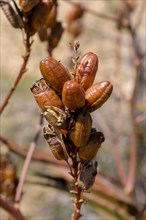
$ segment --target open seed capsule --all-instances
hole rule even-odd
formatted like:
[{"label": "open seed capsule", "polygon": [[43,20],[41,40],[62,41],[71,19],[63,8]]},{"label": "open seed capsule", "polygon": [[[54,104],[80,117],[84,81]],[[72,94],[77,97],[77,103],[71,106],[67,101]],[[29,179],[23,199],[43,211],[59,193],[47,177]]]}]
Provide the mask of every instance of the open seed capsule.
[{"label": "open seed capsule", "polygon": [[98,67],[98,59],[97,55],[91,52],[87,52],[89,53],[85,53],[80,59],[80,62],[76,70],[76,75],[75,77],[77,82],[81,84],[86,91],[92,84],[94,80]]},{"label": "open seed capsule", "polygon": [[38,31],[45,25],[47,20],[48,14],[49,14],[51,10],[53,5],[53,1],[51,0],[44,0],[40,1],[33,9],[30,17],[30,23],[29,21],[30,27],[31,27],[35,30]]},{"label": "open seed capsule", "polygon": [[76,147],[81,147],[85,146],[87,142],[89,139],[90,134],[92,125],[92,120],[91,116],[88,111],[84,110],[82,110],[78,116],[76,120],[74,129],[70,132],[70,139],[72,140]]},{"label": "open seed capsule", "polygon": [[24,12],[28,12],[32,10],[31,9],[37,5],[40,1],[41,0],[19,0],[19,4],[22,9]]},{"label": "open seed capsule", "polygon": [[88,111],[91,112],[95,111],[97,109],[103,105],[110,96],[112,92],[113,88],[112,84],[108,81],[102,81],[104,82],[97,83],[91,86],[87,89],[85,93],[86,105]]},{"label": "open seed capsule", "polygon": [[44,135],[44,137],[48,143],[55,158],[59,160],[67,160],[68,158],[68,154],[63,140],[61,135],[57,132],[52,125],[48,125],[48,127],[44,127],[43,131]]},{"label": "open seed capsule", "polygon": [[62,96],[62,101],[65,106],[71,110],[75,110],[79,108],[82,108],[85,104],[85,92],[81,85],[76,82],[72,80],[70,80],[66,82],[63,87]]},{"label": "open seed capsule", "polygon": [[35,83],[34,84],[31,89],[32,92],[36,101],[41,109],[43,110],[41,111],[45,111],[47,106],[54,106],[60,108],[60,109],[63,108],[63,105],[61,100],[55,92],[56,91],[54,91],[48,86],[43,78],[39,80]]},{"label": "open seed capsule", "polygon": [[50,124],[58,128],[59,129],[63,129],[67,130],[69,125],[69,116],[68,112],[66,112],[62,110],[59,108],[52,106],[47,106],[45,111],[44,114],[45,117],[49,124]]},{"label": "open seed capsule", "polygon": [[90,161],[89,161],[84,164],[83,165],[83,166],[80,172],[78,179],[78,186],[83,190],[87,190],[93,186],[97,172],[97,162],[95,161],[96,162]]},{"label": "open seed capsule", "polygon": [[62,92],[62,89],[65,82],[71,79],[71,77],[69,73],[61,63],[53,58],[49,56],[48,57],[40,62],[40,67],[41,73],[44,78],[49,85],[59,94],[63,93]]},{"label": "open seed capsule", "polygon": [[86,145],[78,149],[78,154],[80,159],[86,161],[92,160],[96,155],[99,148],[100,148],[101,144],[105,139],[104,138],[104,134],[103,136],[102,132],[97,132],[96,129],[92,129],[91,132],[89,140]]}]

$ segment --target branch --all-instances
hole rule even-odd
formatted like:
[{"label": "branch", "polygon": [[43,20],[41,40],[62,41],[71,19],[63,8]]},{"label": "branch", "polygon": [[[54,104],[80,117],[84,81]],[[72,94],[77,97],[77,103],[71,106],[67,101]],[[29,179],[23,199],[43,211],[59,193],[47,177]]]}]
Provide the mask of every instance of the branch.
[{"label": "branch", "polygon": [[8,212],[17,220],[25,220],[24,216],[21,214],[20,210],[16,209],[15,207],[4,200],[0,197],[0,207],[1,207]]},{"label": "branch", "polygon": [[30,55],[31,51],[31,48],[32,42],[30,42],[30,36],[28,35],[26,35],[25,46],[25,54],[23,58],[23,62],[21,66],[20,70],[17,77],[14,82],[11,88],[3,102],[0,108],[0,115],[3,112],[9,101],[12,95],[21,79],[24,73],[27,71],[26,68]]},{"label": "branch", "polygon": [[34,139],[30,146],[29,150],[27,154],[26,160],[25,160],[21,174],[18,185],[16,191],[15,199],[15,203],[19,203],[20,201],[23,188],[27,172],[29,165],[37,143],[39,138],[43,122],[43,116],[41,113],[40,118],[40,119],[38,127],[36,131],[36,133],[34,137]]}]

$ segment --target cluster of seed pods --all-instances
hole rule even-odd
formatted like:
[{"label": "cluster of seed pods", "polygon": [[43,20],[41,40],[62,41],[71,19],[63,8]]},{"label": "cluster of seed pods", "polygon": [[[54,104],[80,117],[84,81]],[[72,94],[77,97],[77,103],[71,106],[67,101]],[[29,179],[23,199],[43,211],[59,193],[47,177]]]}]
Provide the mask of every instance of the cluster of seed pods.
[{"label": "cluster of seed pods", "polygon": [[19,5],[16,4],[15,0],[8,1],[2,0],[0,0],[0,5],[2,9],[12,26],[15,28],[25,29],[29,36],[35,35],[33,34],[38,33],[39,37],[41,41],[46,41],[49,43],[48,48],[49,52],[50,51],[57,46],[60,40],[63,33],[64,29],[61,22],[57,20],[57,9],[58,7],[57,0],[19,0]]},{"label": "cluster of seed pods", "polygon": [[[112,84],[108,81],[98,82],[93,84],[98,67],[98,59],[97,55],[91,52],[86,52],[79,60],[74,74],[71,74],[60,62],[49,56],[40,62],[40,70],[43,77],[34,83],[31,89],[35,99],[42,111],[49,125],[43,129],[44,137],[48,143],[55,158],[59,160],[68,160],[75,151],[77,157],[80,162],[81,166],[78,183],[81,188],[86,190],[92,186],[97,172],[97,163],[93,161],[104,139],[104,135],[99,131],[92,127],[92,120],[91,113],[103,105],[110,96],[113,88]],[[90,169],[90,175],[88,174]],[[88,181],[86,180],[88,175]]]}]

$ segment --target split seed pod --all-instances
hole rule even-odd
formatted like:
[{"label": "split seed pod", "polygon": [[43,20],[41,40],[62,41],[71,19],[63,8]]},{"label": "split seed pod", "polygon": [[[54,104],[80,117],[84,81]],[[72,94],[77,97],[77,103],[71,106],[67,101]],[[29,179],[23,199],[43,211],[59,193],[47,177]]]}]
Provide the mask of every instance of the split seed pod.
[{"label": "split seed pod", "polygon": [[[58,128],[59,129],[63,129],[66,134],[69,124],[69,115],[68,113],[64,111],[59,108],[53,106],[49,106],[47,107],[46,108],[46,109],[44,113],[44,115],[49,124],[53,125],[53,126]],[[65,131],[66,129],[66,133]]]},{"label": "split seed pod", "polygon": [[75,124],[75,125],[74,129],[70,132],[70,139],[72,140],[76,147],[80,148],[81,147],[85,146],[89,139],[92,125],[92,120],[91,116],[88,111],[87,111],[83,109],[77,117]]},{"label": "split seed pod", "polygon": [[57,160],[67,160],[68,158],[68,154],[63,140],[61,135],[56,131],[58,130],[55,130],[53,126],[49,125],[47,126],[49,127],[44,127],[43,132],[44,133],[44,137],[48,143],[54,156]]},{"label": "split seed pod", "polygon": [[85,104],[85,92],[81,85],[76,82],[72,80],[70,80],[66,82],[63,87],[62,94],[62,101],[65,106],[71,110],[75,110],[79,108],[82,108]]},{"label": "split seed pod", "polygon": [[4,13],[11,25],[15,28],[22,28],[24,25],[21,15],[21,13],[14,0],[13,0],[9,2],[4,1],[0,1],[0,5]]},{"label": "split seed pod", "polygon": [[43,1],[39,1],[41,2],[39,3],[33,8],[32,13],[30,19],[30,25],[35,31],[39,31],[46,23],[48,15],[50,12],[52,8],[53,4],[52,0],[41,0]]},{"label": "split seed pod", "polygon": [[112,84],[108,81],[102,81],[104,82],[97,83],[91,86],[87,89],[85,93],[86,105],[88,111],[91,112],[95,111],[97,109],[103,105],[110,96],[112,92],[113,88]]},{"label": "split seed pod", "polygon": [[85,90],[87,90],[92,84],[95,78],[96,73],[98,68],[98,59],[97,55],[91,52],[87,52],[89,53],[85,53],[80,59],[79,65],[78,66],[76,70],[76,81],[82,85]]},{"label": "split seed pod", "polygon": [[78,149],[78,154],[80,159],[84,161],[88,161],[93,159],[96,155],[98,150],[99,150],[100,147],[102,142],[104,142],[105,139],[103,134],[101,133],[103,132],[97,132],[96,129],[92,129],[91,132],[89,140],[85,146]]},{"label": "split seed pod", "polygon": [[78,186],[83,190],[87,190],[93,186],[97,172],[97,162],[90,161],[90,162],[85,163],[82,168],[78,178]]},{"label": "split seed pod", "polygon": [[28,12],[32,10],[32,8],[33,8],[41,1],[39,0],[19,0],[19,4],[22,9],[24,12]]},{"label": "split seed pod", "polygon": [[36,101],[41,109],[42,109],[43,113],[45,111],[47,106],[54,106],[60,108],[60,109],[63,108],[63,105],[61,100],[55,92],[56,91],[54,91],[48,86],[43,78],[39,80],[35,83],[34,84],[31,89],[32,92]]},{"label": "split seed pod", "polygon": [[49,56],[48,57],[40,62],[40,67],[41,73],[44,78],[49,85],[59,94],[63,93],[62,92],[62,89],[64,84],[68,79],[69,81],[71,77],[69,73],[61,63],[53,58]]}]

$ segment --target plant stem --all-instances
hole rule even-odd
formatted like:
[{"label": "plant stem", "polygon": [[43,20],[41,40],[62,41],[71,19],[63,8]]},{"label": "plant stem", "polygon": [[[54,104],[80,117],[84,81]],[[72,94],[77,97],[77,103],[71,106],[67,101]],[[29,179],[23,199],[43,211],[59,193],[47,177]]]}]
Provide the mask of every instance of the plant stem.
[{"label": "plant stem", "polygon": [[83,189],[79,188],[78,183],[79,165],[80,163],[77,159],[77,155],[75,147],[71,156],[72,162],[72,171],[71,175],[73,176],[74,180],[74,190],[71,192],[76,196],[73,198],[74,208],[74,212],[71,217],[71,220],[78,220],[81,216],[80,212],[82,203],[83,203],[82,194],[82,190]]},{"label": "plant stem", "polygon": [[26,35],[26,39],[24,45],[25,43],[25,55],[23,57],[23,62],[21,66],[20,70],[17,77],[14,82],[11,88],[3,102],[0,108],[0,114],[2,113],[9,102],[10,99],[17,86],[21,79],[24,73],[27,71],[26,68],[30,55],[31,51],[31,45],[32,43],[30,41],[30,37],[27,33]]},{"label": "plant stem", "polygon": [[32,156],[36,147],[36,145],[38,141],[42,126],[43,120],[43,116],[41,113],[40,118],[40,120],[36,133],[34,137],[34,139],[30,146],[29,151],[28,151],[26,159],[24,163],[20,178],[17,189],[16,188],[15,203],[18,204],[20,202],[23,188],[26,176],[30,162],[31,162]]}]

